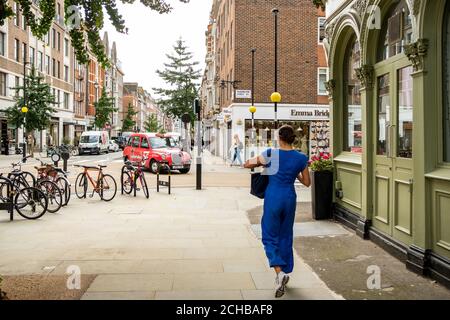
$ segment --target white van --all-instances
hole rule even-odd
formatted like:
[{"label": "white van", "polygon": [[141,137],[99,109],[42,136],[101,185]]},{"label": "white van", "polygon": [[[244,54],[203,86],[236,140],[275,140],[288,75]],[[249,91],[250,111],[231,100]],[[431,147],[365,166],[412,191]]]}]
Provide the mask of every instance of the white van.
[{"label": "white van", "polygon": [[91,154],[100,154],[104,152],[107,153],[109,152],[109,136],[108,132],[104,131],[87,131],[82,133],[79,144],[79,154],[81,155],[86,153]]}]

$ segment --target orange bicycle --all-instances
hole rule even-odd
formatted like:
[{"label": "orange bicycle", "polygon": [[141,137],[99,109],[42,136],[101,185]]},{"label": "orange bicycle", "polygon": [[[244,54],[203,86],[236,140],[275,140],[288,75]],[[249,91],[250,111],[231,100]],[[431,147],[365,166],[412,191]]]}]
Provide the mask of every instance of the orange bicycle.
[{"label": "orange bicycle", "polygon": [[[75,186],[75,192],[78,198],[82,199],[87,197],[89,182],[93,188],[92,194],[88,197],[92,198],[96,192],[100,197],[104,201],[109,201],[113,200],[117,192],[117,185],[115,179],[111,175],[103,173],[103,169],[107,167],[102,165],[95,166],[91,166],[75,165],[75,167],[79,167],[83,168],[83,172],[78,175],[76,179]],[[89,173],[93,171],[98,172],[98,175],[96,180],[93,179]]]}]

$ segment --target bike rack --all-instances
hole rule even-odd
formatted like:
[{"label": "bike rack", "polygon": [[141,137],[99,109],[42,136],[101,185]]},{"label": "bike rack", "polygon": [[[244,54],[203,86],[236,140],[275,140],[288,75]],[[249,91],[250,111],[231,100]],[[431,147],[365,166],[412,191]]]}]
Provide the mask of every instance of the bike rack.
[{"label": "bike rack", "polygon": [[[157,191],[159,194],[160,190],[160,186],[163,187],[167,187],[168,189],[168,193],[170,196],[171,192],[171,170],[169,166],[165,163],[166,164],[159,164],[157,175]],[[160,174],[162,167],[166,167],[168,171],[168,181],[166,181],[160,180]]]},{"label": "bike rack", "polygon": [[14,219],[14,211],[13,196],[12,189],[13,189],[11,181],[2,177],[1,180],[4,180],[8,185],[7,193],[8,195],[8,200],[9,201],[0,203],[0,210],[7,211],[10,215],[10,221],[13,221]]}]

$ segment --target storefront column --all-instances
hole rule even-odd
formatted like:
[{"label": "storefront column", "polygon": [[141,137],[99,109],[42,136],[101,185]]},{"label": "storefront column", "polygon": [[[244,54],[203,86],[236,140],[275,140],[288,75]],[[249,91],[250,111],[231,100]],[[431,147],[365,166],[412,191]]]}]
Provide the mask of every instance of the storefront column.
[{"label": "storefront column", "polygon": [[41,149],[43,150],[47,148],[47,130],[42,130],[41,133]]},{"label": "storefront column", "polygon": [[[414,105],[413,112],[414,125],[413,138],[413,221],[412,230],[413,242],[408,251],[407,265],[409,269],[422,274],[426,273],[427,255],[427,249],[432,248],[431,239],[431,222],[429,213],[433,211],[427,200],[428,191],[426,187],[427,183],[425,175],[431,168],[435,160],[434,158],[437,132],[430,132],[436,130],[436,125],[433,121],[436,117],[437,108],[425,108],[425,106],[438,105],[435,97],[430,97],[434,91],[433,80],[428,77],[427,72],[421,70],[412,74],[413,80],[413,101]],[[427,98],[425,92],[431,92]]]},{"label": "storefront column", "polygon": [[370,222],[373,218],[373,211],[374,207],[373,200],[373,177],[374,173],[373,166],[373,159],[374,155],[373,148],[373,113],[374,108],[373,103],[373,83],[361,89],[362,121],[363,142],[362,165],[362,169],[361,178],[362,182],[361,199],[361,213],[362,219],[358,223],[357,234],[364,238],[368,237]]},{"label": "storefront column", "polygon": [[72,124],[70,124],[69,127],[69,134],[70,144],[74,145],[75,131],[75,126]]},{"label": "storefront column", "polygon": [[17,129],[17,140],[16,138],[17,144],[23,143],[24,141],[24,131],[22,127],[18,128]]},{"label": "storefront column", "polygon": [[57,145],[61,145],[63,141],[64,133],[64,126],[63,119],[61,118],[59,118],[59,124],[58,122],[59,126],[58,139]]}]

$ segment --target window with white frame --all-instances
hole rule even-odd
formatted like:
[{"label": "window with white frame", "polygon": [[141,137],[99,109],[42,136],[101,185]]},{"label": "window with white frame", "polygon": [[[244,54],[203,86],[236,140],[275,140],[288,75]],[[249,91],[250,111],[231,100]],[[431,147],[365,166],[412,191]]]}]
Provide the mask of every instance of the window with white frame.
[{"label": "window with white frame", "polygon": [[19,7],[17,3],[15,1],[13,4],[13,8],[14,14],[13,19],[14,25],[19,27]]},{"label": "window with white frame", "polygon": [[15,61],[19,62],[20,58],[20,41],[17,39],[15,39],[14,42],[14,57]]},{"label": "window with white frame", "polygon": [[322,17],[319,17],[318,20],[318,42],[322,44],[325,38],[325,28],[326,18]]},{"label": "window with white frame", "polygon": [[65,65],[64,68],[64,80],[67,82],[69,82],[69,67]]},{"label": "window with white frame", "polygon": [[328,93],[326,87],[326,83],[328,80],[328,68],[318,68],[318,95],[327,95]]},{"label": "window with white frame", "polygon": [[69,93],[64,92],[64,109],[69,109]]},{"label": "window with white frame", "polygon": [[0,32],[0,54],[1,56],[5,56],[6,54],[6,34],[2,32]]},{"label": "window with white frame", "polygon": [[0,72],[0,96],[6,96],[7,92],[6,93],[7,87],[7,74],[2,72]]}]

